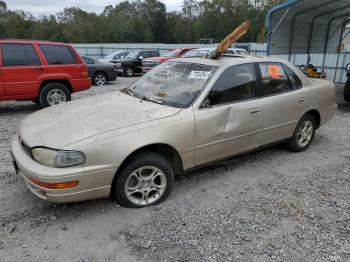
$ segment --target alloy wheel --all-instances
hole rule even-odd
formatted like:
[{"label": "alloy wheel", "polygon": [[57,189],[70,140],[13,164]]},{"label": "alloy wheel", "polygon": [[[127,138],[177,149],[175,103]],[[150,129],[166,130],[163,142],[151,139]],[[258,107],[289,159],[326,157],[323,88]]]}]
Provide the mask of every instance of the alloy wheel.
[{"label": "alloy wheel", "polygon": [[297,142],[300,147],[306,147],[310,142],[312,138],[314,129],[313,123],[311,121],[307,120],[308,121],[304,121],[300,126],[297,136]]},{"label": "alloy wheel", "polygon": [[47,100],[50,106],[58,105],[59,104],[63,103],[67,101],[67,97],[66,95],[62,90],[58,89],[54,89],[50,91],[49,91],[47,95]]},{"label": "alloy wheel", "polygon": [[100,74],[99,74],[95,76],[95,81],[96,85],[101,86],[105,85],[106,81],[106,79],[104,75]]},{"label": "alloy wheel", "polygon": [[159,169],[155,167],[151,166],[145,166],[138,169],[131,173],[126,181],[125,186],[125,194],[128,200],[134,204],[140,206],[144,206],[149,205],[159,200],[163,195],[165,191],[167,186],[167,182],[165,174]]},{"label": "alloy wheel", "polygon": [[127,67],[125,70],[125,72],[128,77],[132,77],[134,73],[133,69],[131,67]]}]

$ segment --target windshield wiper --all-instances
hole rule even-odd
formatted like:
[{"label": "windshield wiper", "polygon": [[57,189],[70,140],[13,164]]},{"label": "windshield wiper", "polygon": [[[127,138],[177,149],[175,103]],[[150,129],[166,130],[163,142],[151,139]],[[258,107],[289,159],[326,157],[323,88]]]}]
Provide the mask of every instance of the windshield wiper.
[{"label": "windshield wiper", "polygon": [[147,101],[163,105],[163,102],[162,101],[151,98],[152,97],[143,96],[141,99],[145,101]]}]

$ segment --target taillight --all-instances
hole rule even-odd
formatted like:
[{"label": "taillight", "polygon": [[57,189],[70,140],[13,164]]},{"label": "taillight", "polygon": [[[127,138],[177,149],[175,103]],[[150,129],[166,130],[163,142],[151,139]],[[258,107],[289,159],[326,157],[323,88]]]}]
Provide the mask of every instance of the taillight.
[{"label": "taillight", "polygon": [[85,78],[89,77],[88,72],[89,71],[84,71],[86,70],[82,71],[82,77]]}]

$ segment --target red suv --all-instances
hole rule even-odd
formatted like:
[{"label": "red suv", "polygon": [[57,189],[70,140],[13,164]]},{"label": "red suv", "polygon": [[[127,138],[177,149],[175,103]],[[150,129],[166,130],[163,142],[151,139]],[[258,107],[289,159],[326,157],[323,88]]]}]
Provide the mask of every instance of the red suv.
[{"label": "red suv", "polygon": [[30,100],[45,107],[55,105],[71,100],[71,93],[82,91],[91,88],[91,81],[88,75],[87,67],[79,55],[72,46],[61,43],[30,41],[6,40],[0,40],[0,101],[13,100]]},{"label": "red suv", "polygon": [[180,48],[178,49],[172,49],[167,52],[161,56],[157,57],[153,57],[149,58],[143,60],[142,65],[142,73],[146,73],[152,69],[154,67],[162,63],[171,59],[180,57],[189,51],[194,49],[196,48]]}]

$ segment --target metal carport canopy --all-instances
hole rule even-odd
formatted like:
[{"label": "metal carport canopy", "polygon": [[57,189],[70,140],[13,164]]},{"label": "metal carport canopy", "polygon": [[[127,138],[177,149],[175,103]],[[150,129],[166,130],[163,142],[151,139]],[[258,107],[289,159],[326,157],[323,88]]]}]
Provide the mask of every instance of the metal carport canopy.
[{"label": "metal carport canopy", "polygon": [[291,0],[276,6],[270,10],[266,17],[265,25],[267,29],[267,55],[289,55],[289,59],[292,54],[300,54],[335,53],[339,51],[339,47],[342,42],[342,38],[346,24],[349,22],[350,8],[350,0]]}]

